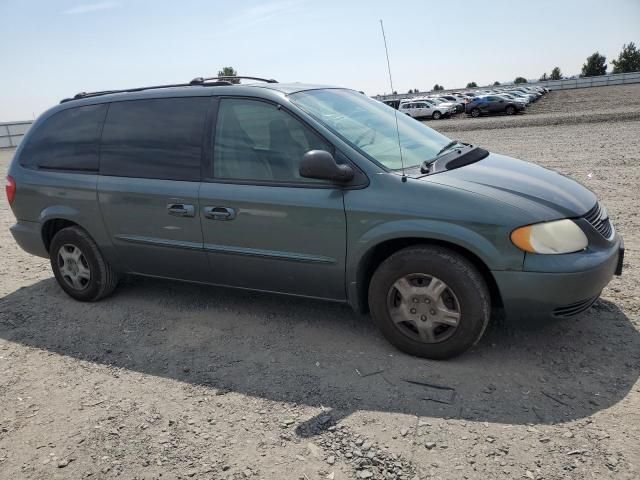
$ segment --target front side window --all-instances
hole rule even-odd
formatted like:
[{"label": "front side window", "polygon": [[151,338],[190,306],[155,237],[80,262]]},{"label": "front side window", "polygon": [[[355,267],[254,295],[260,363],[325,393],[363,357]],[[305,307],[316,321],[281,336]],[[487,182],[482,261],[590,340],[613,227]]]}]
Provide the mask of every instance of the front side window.
[{"label": "front side window", "polygon": [[106,104],[100,104],[72,108],[60,111],[47,119],[29,138],[20,157],[21,165],[29,167],[56,170],[73,170],[81,172],[98,172],[98,148],[101,127],[105,117]]},{"label": "front side window", "polygon": [[344,89],[318,89],[298,92],[289,96],[293,102],[357,149],[388,169],[397,170],[401,169],[399,142],[402,149],[402,154],[405,167],[419,166],[423,161],[432,159],[450,140],[422,123],[405,115],[397,115],[393,110],[386,108],[383,104],[355,91]]},{"label": "front side window", "polygon": [[317,149],[332,152],[332,147],[303,123],[276,105],[262,101],[249,99],[224,98],[220,102],[215,132],[213,156],[213,176],[222,179],[248,180],[274,182],[317,182],[319,181],[299,176],[299,164],[306,152]]},{"label": "front side window", "polygon": [[103,131],[100,160],[100,172],[104,175],[190,181],[200,181],[202,142],[206,115],[210,104],[210,97],[186,97],[182,98],[165,98],[116,102],[110,105]]}]

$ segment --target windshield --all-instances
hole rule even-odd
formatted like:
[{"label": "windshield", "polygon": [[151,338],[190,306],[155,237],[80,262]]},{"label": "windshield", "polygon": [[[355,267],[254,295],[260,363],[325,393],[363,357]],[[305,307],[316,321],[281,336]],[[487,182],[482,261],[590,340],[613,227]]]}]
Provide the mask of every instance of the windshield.
[{"label": "windshield", "polygon": [[[321,89],[298,92],[289,96],[293,102],[360,151],[386,168],[397,171],[402,168],[399,152],[399,142],[402,148],[402,155],[405,168],[419,166],[423,161],[431,159],[448,143],[449,139],[416,120],[360,93],[344,89]],[[396,116],[398,128],[396,131]]]}]

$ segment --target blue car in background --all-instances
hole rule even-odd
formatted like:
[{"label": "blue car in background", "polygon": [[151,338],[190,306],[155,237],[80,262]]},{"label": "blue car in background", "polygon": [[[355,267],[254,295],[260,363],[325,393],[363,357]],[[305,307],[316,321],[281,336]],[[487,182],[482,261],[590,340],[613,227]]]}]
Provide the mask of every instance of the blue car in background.
[{"label": "blue car in background", "polygon": [[503,114],[512,115],[521,112],[525,109],[525,105],[523,103],[514,101],[499,95],[482,95],[475,98],[465,105],[465,112],[473,117],[477,118],[484,114]]}]

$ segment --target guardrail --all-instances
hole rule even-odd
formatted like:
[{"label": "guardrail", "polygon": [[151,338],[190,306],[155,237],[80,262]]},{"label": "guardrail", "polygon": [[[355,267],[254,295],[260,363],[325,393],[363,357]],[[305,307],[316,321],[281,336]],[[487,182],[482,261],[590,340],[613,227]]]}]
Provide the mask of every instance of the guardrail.
[{"label": "guardrail", "polygon": [[13,148],[18,145],[27,131],[30,127],[33,121],[17,121],[15,122],[10,122],[0,123],[0,148]]},{"label": "guardrail", "polygon": [[[561,90],[615,85],[640,83],[640,72],[628,72],[630,73],[612,74],[590,77],[582,77],[558,80],[538,81],[520,85],[521,86],[542,86],[554,90]],[[383,95],[372,97],[379,100],[397,100],[428,95],[445,94],[452,92],[481,90],[497,88],[491,85],[473,87],[472,89],[463,88],[438,91],[428,91],[416,93],[409,93],[390,95]],[[501,87],[506,87],[513,86],[513,84],[502,84]]]}]

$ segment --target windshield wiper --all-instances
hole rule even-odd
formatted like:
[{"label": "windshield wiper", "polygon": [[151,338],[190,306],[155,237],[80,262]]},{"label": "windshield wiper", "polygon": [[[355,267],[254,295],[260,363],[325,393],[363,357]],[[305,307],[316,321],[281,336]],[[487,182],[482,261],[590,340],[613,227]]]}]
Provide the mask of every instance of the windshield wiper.
[{"label": "windshield wiper", "polygon": [[436,161],[439,156],[454,146],[459,144],[464,145],[463,143],[457,140],[453,140],[448,143],[441,149],[437,153],[437,154],[430,158],[422,162],[420,169],[421,169],[421,173],[426,174],[424,173],[429,173],[430,167],[431,164]]},{"label": "windshield wiper", "polygon": [[436,157],[440,155],[447,150],[454,146],[458,144],[461,144],[461,142],[457,140],[453,140],[447,144],[435,155]]}]

